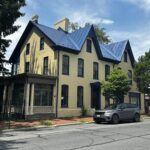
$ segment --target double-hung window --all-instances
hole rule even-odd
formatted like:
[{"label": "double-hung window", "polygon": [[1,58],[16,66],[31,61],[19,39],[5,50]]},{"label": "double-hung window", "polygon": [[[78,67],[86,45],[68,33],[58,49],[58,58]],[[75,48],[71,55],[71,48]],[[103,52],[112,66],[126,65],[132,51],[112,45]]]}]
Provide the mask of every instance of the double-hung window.
[{"label": "double-hung window", "polygon": [[65,55],[63,55],[62,60],[62,74],[67,75],[69,75],[69,56]]},{"label": "double-hung window", "polygon": [[99,72],[99,68],[98,70],[99,66],[98,68],[98,64],[99,63],[95,62],[93,64],[93,79],[94,79],[98,80]]},{"label": "double-hung window", "polygon": [[83,87],[82,86],[78,86],[77,89],[77,107],[83,107],[83,93],[84,95],[83,91]]},{"label": "double-hung window", "polygon": [[44,57],[43,64],[43,73],[44,75],[48,75],[48,57]]},{"label": "double-hung window", "polygon": [[78,75],[79,77],[83,77],[84,75],[84,60],[80,58],[78,60]]}]

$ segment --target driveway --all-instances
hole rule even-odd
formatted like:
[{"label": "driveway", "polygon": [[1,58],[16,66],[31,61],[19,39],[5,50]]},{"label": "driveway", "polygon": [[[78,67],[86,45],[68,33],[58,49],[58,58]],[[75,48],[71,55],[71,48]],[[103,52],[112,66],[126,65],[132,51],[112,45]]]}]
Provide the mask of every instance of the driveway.
[{"label": "driveway", "polygon": [[104,149],[111,150],[130,150],[128,149],[137,150],[146,150],[150,149],[149,143],[150,139],[150,119],[140,123],[127,123],[115,125],[107,124],[93,124],[95,123],[90,124],[74,125],[58,127],[38,129],[29,131],[19,131],[5,132],[0,134],[0,149],[5,150],[10,149],[29,150],[33,149],[38,150],[90,150],[106,150]]}]

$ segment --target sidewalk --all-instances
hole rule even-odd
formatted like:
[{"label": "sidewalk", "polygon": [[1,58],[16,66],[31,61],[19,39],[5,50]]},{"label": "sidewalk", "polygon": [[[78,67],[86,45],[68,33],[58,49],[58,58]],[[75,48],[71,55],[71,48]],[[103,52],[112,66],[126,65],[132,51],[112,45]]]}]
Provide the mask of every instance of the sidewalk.
[{"label": "sidewalk", "polygon": [[[19,121],[11,121],[10,124],[10,129],[26,129],[45,127],[49,127],[60,126],[76,124],[88,123],[92,123],[93,122],[93,118],[91,117],[84,117],[80,118],[78,117],[74,117],[72,118],[57,119],[45,120],[37,120],[29,121],[25,120]],[[9,129],[9,122],[7,121],[0,121],[0,131]],[[146,119],[150,119],[150,116],[145,115],[141,115],[141,121],[144,121]]]},{"label": "sidewalk", "polygon": [[[93,122],[93,118],[91,117],[85,117],[81,118],[76,117],[72,118],[59,119],[45,120],[41,120],[25,121],[26,120],[18,121],[11,121],[10,124],[10,128],[13,129],[29,128],[36,127],[38,128],[39,127],[57,126],[68,125],[74,124],[89,123]],[[9,122],[7,121],[0,121],[0,129],[1,131],[7,129],[9,129]]]}]

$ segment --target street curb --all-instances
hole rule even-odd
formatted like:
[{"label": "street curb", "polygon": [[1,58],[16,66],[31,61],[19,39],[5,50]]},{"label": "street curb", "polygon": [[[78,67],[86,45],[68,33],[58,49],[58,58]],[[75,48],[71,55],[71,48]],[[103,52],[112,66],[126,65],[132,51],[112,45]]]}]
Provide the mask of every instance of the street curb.
[{"label": "street curb", "polygon": [[8,129],[0,130],[0,132],[3,132],[1,133],[6,132],[21,131],[27,131],[41,129],[48,128],[49,129],[53,129],[57,127],[66,126],[77,125],[86,124],[90,124],[94,122],[92,120],[91,122],[87,122],[81,123],[82,122],[74,123],[62,124],[47,126],[42,126],[44,125],[40,126],[28,127],[20,128],[12,129]]}]

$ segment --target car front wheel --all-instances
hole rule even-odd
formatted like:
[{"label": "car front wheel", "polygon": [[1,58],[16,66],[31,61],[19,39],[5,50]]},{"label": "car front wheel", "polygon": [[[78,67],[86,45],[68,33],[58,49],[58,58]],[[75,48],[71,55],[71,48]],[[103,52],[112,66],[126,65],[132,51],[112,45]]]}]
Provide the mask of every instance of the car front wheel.
[{"label": "car front wheel", "polygon": [[118,114],[117,116],[116,114],[112,116],[112,123],[114,124],[118,124],[119,123],[119,119]]},{"label": "car front wheel", "polygon": [[134,117],[134,122],[139,122],[140,120],[140,115],[136,113]]}]

